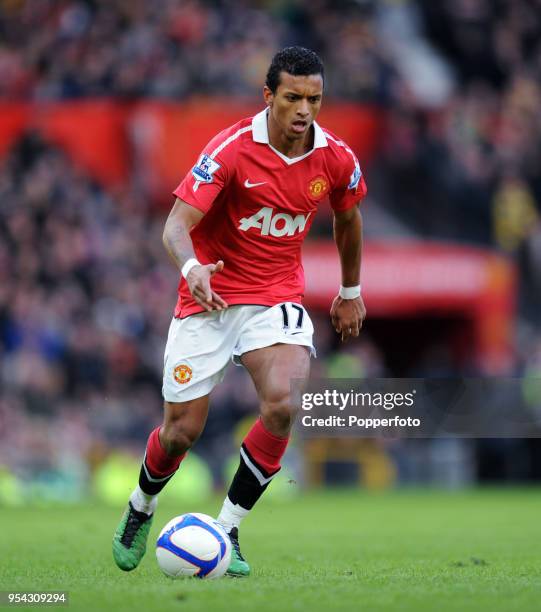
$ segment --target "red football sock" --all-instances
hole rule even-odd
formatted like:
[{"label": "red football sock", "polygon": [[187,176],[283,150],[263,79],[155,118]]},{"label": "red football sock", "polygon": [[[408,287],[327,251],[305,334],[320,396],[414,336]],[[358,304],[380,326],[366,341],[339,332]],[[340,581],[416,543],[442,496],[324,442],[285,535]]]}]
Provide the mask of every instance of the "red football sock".
[{"label": "red football sock", "polygon": [[260,417],[250,430],[244,439],[243,443],[253,459],[262,468],[269,474],[273,474],[280,469],[280,461],[286,450],[289,441],[289,437],[282,438],[274,435],[267,430],[263,424],[262,420]]},{"label": "red football sock", "polygon": [[159,436],[160,426],[153,430],[148,438],[145,461],[148,469],[155,478],[161,478],[172,474],[177,470],[186,453],[180,456],[176,456],[172,457],[167,454],[160,441]]}]

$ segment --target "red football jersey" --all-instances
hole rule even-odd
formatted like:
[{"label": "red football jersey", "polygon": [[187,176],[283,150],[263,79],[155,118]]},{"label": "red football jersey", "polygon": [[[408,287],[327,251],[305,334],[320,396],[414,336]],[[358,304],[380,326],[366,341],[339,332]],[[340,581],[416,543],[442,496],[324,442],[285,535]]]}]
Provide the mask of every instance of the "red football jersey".
[{"label": "red football jersey", "polygon": [[[300,303],[304,292],[304,274],[301,259],[301,245],[310,227],[320,201],[328,195],[333,210],[342,211],[355,205],[366,195],[366,185],[356,157],[348,146],[331,133],[314,123],[314,147],[307,153],[291,160],[270,145],[267,126],[267,109],[253,117],[245,119],[218,134],[205,148],[197,163],[174,192],[175,196],[206,214],[190,233],[197,259],[203,264],[214,263],[222,258],[225,268],[211,279],[212,288],[230,305],[238,304],[273,305],[286,301]],[[203,310],[192,298],[185,279],[181,276],[178,289],[179,297],[175,310],[175,317],[185,317]]]}]

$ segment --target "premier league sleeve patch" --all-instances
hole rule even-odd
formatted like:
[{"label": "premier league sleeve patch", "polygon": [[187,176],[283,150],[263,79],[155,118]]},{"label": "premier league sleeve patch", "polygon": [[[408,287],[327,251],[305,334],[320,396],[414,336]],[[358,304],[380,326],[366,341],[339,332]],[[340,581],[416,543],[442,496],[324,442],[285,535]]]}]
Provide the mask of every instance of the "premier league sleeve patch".
[{"label": "premier league sleeve patch", "polygon": [[355,158],[355,166],[352,174],[351,175],[349,184],[347,188],[356,191],[359,184],[360,178],[361,180],[362,174],[358,161]]},{"label": "premier league sleeve patch", "polygon": [[220,168],[220,164],[216,163],[208,154],[203,154],[197,164],[192,168],[192,174],[196,181],[196,186],[200,183],[209,183],[213,182],[213,174]]}]

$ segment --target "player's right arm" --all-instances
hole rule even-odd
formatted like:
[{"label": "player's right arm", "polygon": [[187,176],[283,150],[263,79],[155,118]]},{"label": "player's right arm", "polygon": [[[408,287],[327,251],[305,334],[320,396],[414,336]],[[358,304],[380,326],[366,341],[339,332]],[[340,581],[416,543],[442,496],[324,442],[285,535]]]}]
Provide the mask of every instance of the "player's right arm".
[{"label": "player's right arm", "polygon": [[242,121],[216,135],[204,148],[197,162],[173,193],[177,198],[165,225],[163,239],[165,247],[186,280],[189,289],[196,303],[206,311],[227,309],[227,304],[211,287],[211,277],[223,269],[225,263],[221,260],[207,265],[200,265],[195,255],[190,233],[193,227],[198,224],[206,213],[210,210],[219,194],[227,187],[235,171],[236,155],[235,149],[239,142],[239,136],[251,129],[251,123],[241,127]]},{"label": "player's right arm", "polygon": [[[163,243],[170,256],[181,272],[185,264],[191,259],[196,259],[190,233],[191,229],[203,218],[204,213],[198,209],[177,198],[165,224],[163,235]],[[210,281],[212,276],[223,269],[225,263],[221,259],[214,264],[194,265],[188,272],[185,278],[194,300],[207,311],[227,309],[227,303],[211,288]]]}]

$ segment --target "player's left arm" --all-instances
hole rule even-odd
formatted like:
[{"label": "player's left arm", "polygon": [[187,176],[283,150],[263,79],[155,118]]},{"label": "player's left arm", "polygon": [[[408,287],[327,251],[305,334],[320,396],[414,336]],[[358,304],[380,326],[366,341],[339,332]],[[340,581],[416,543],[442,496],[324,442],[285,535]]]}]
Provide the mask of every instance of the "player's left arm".
[{"label": "player's left arm", "polygon": [[334,211],[334,221],[333,225],[334,237],[339,253],[341,267],[342,287],[340,293],[344,294],[344,298],[339,294],[333,300],[330,313],[332,323],[337,333],[341,334],[342,341],[346,341],[350,336],[357,337],[359,333],[366,315],[366,310],[361,295],[350,298],[346,297],[350,293],[356,294],[355,288],[360,287],[360,277],[362,242],[362,217],[358,206],[354,206],[342,211]]}]

